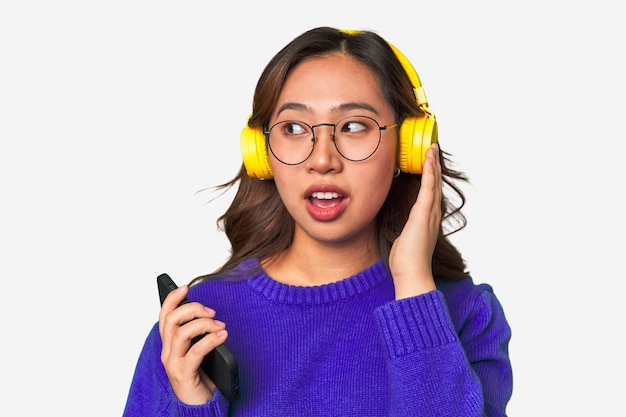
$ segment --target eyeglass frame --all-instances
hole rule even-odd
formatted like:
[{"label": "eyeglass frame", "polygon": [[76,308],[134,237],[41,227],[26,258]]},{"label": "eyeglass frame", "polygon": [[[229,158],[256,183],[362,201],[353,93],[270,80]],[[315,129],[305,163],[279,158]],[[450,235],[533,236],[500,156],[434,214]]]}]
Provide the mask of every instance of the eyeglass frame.
[{"label": "eyeglass frame", "polygon": [[[310,125],[304,121],[293,119],[288,119],[276,122],[270,127],[263,130],[266,140],[266,146],[278,161],[285,165],[292,166],[300,165],[305,162],[310,158],[314,151],[317,140],[314,128],[322,126],[332,126],[333,130],[331,136],[331,140],[339,155],[345,159],[352,162],[361,162],[366,160],[373,156],[378,149],[380,145],[382,137],[382,131],[390,129],[399,126],[399,123],[395,123],[381,126],[377,120],[369,116],[359,115],[352,115],[341,118],[335,123],[321,123],[314,125]],[[336,126],[346,119],[354,118],[352,117],[362,117],[372,120],[378,127],[379,136],[377,144],[373,151],[366,157],[359,159],[351,159],[345,156],[338,148],[335,138]],[[309,154],[302,161],[295,163],[287,163],[280,159],[273,151],[270,142],[270,132],[277,125],[288,122],[292,122],[305,125],[310,129],[312,134],[311,139],[312,145]]]}]

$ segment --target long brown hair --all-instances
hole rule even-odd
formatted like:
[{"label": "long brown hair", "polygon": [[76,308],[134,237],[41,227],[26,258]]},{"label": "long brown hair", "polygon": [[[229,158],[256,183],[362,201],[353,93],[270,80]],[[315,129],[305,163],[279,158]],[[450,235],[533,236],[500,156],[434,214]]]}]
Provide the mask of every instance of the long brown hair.
[{"label": "long brown hair", "polygon": [[[255,90],[252,115],[247,122],[249,127],[263,128],[267,123],[275,106],[287,75],[298,63],[313,57],[319,57],[338,52],[344,53],[368,67],[378,78],[383,95],[395,113],[396,120],[400,121],[409,116],[419,115],[422,111],[416,102],[411,81],[388,43],[374,32],[364,31],[357,35],[345,33],[331,27],[320,27],[308,31],[295,38],[272,58],[262,73]],[[240,184],[229,209],[218,219],[218,225],[226,234],[231,244],[231,256],[215,273],[195,278],[192,283],[233,269],[244,259],[255,258],[261,261],[273,258],[291,245],[294,232],[294,221],[282,202],[273,180],[260,180],[249,177],[243,165],[238,174],[230,181],[215,188],[226,189]],[[461,211],[465,203],[465,196],[455,182],[468,180],[464,174],[449,167],[451,155],[441,150],[440,155],[444,185],[444,192],[441,204],[442,222],[432,261],[434,278],[438,280],[455,280],[467,275],[465,262],[457,249],[448,239],[449,235],[465,227],[466,220]],[[391,246],[402,230],[418,194],[422,176],[402,172],[393,182],[388,195],[378,214],[376,226],[379,250],[383,260],[387,263]]]}]

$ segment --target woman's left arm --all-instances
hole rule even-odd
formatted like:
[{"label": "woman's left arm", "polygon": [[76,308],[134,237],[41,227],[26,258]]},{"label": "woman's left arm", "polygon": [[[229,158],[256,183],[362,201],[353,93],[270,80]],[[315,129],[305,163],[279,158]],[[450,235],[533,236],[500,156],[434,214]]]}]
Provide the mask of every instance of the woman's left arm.
[{"label": "woman's left arm", "polygon": [[394,283],[396,299],[400,299],[414,296],[436,289],[432,271],[432,259],[441,224],[442,174],[439,158],[439,149],[437,144],[433,144],[427,151],[422,174],[421,184],[417,199],[412,208],[404,228],[392,246],[389,257],[389,264]]},{"label": "woman's left arm", "polygon": [[499,302],[488,286],[464,286],[472,289],[463,298],[462,306],[454,309],[454,321],[449,312],[446,299],[441,291],[432,291],[421,295],[392,302],[382,306],[376,312],[376,321],[387,355],[388,382],[390,393],[390,415],[433,415],[506,417],[506,406],[512,395],[512,372],[507,347],[512,334]]}]

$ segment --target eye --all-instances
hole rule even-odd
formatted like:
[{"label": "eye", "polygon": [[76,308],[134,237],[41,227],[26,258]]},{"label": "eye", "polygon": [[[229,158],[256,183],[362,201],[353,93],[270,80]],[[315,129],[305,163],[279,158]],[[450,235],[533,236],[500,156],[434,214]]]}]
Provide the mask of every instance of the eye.
[{"label": "eye", "polygon": [[357,121],[348,121],[343,124],[341,130],[342,132],[351,133],[356,133],[365,129],[367,128],[361,123]]},{"label": "eye", "polygon": [[373,125],[373,121],[365,117],[358,116],[354,117],[347,118],[339,123],[339,130],[341,133],[352,134],[366,133],[370,131]]},{"label": "eye", "polygon": [[286,121],[281,123],[284,134],[297,136],[298,135],[304,135],[309,133],[309,128],[303,122],[295,121]]}]

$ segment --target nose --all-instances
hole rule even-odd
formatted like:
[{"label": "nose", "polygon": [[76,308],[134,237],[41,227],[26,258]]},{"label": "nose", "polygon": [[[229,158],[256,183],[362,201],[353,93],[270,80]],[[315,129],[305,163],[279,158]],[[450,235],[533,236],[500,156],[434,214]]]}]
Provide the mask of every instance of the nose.
[{"label": "nose", "polygon": [[312,127],[314,134],[314,147],[312,153],[306,162],[307,166],[307,170],[311,170],[322,173],[341,170],[342,164],[341,157],[336,148],[334,142],[334,124],[322,123]]}]

